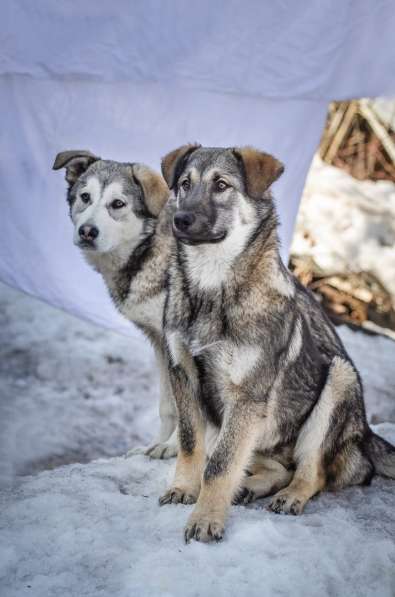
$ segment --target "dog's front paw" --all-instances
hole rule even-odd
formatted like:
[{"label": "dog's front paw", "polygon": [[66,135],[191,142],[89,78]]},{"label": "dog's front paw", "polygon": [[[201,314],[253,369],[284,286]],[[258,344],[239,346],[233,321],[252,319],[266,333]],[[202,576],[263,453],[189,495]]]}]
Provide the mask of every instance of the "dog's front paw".
[{"label": "dog's front paw", "polygon": [[178,450],[177,443],[169,442],[161,442],[154,444],[148,448],[145,452],[146,455],[153,459],[169,459],[173,457],[177,456]]},{"label": "dog's front paw", "polygon": [[159,505],[162,506],[168,504],[174,504],[181,503],[187,505],[194,504],[197,500],[198,495],[193,491],[187,488],[171,487],[163,496],[159,498]]},{"label": "dog's front paw", "polygon": [[125,453],[124,458],[129,458],[138,455],[143,455],[145,454],[147,449],[150,449],[145,446],[137,446],[133,448],[132,448]]},{"label": "dog's front paw", "polygon": [[184,532],[184,538],[186,543],[189,543],[192,539],[199,541],[208,543],[213,541],[218,542],[222,541],[224,534],[224,521],[219,517],[209,514],[205,515],[196,513],[193,513],[189,519]]},{"label": "dog's front paw", "polygon": [[148,446],[141,446],[133,448],[128,451],[125,456],[127,458],[132,457],[138,455],[144,455],[148,456],[153,459],[169,459],[176,456],[178,451],[178,447],[176,443],[170,442],[157,442],[153,444]]},{"label": "dog's front paw", "polygon": [[303,513],[304,507],[308,500],[303,496],[291,490],[285,489],[280,491],[273,497],[272,501],[268,504],[268,509],[275,513],[281,514],[282,513],[286,514],[299,515]]}]

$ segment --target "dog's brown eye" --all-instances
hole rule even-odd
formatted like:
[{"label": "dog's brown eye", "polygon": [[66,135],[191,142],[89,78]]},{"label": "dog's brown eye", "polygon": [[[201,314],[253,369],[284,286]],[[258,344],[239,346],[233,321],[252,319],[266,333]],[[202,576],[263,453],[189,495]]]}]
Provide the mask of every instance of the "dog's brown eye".
[{"label": "dog's brown eye", "polygon": [[182,183],[181,185],[184,191],[188,191],[190,188],[190,183],[188,179],[185,179]]},{"label": "dog's brown eye", "polygon": [[229,185],[224,181],[222,180],[218,180],[216,183],[216,189],[218,192],[222,192],[226,190],[227,189]]},{"label": "dog's brown eye", "polygon": [[118,199],[116,199],[111,203],[111,207],[114,209],[119,209],[125,206],[125,203],[122,201]]},{"label": "dog's brown eye", "polygon": [[83,193],[81,193],[80,197],[82,202],[86,204],[90,201],[90,194],[85,192]]}]

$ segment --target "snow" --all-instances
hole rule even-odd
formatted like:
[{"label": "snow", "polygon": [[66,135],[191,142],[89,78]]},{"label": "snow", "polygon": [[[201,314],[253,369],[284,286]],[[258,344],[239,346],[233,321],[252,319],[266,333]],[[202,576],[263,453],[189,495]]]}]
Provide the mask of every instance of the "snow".
[{"label": "snow", "polygon": [[395,183],[388,181],[358,181],[340,169],[327,165],[317,155],[314,160],[307,179],[296,224],[296,229],[290,253],[297,255],[309,255],[326,274],[367,271],[374,275],[392,295],[394,308],[395,303]]},{"label": "snow", "polygon": [[312,502],[302,517],[284,517],[269,513],[261,506],[233,508],[228,525],[226,541],[218,545],[182,544],[182,530],[191,507],[179,505],[159,508],[157,501],[158,493],[164,489],[173,467],[170,462],[155,462],[139,455],[131,459],[116,458],[84,465],[70,465],[23,480],[16,491],[3,497],[2,514],[5,521],[1,536],[4,577],[2,594],[11,597],[22,595],[115,596],[157,596],[214,595],[230,597],[234,595],[338,595],[336,594],[393,596],[395,546],[391,538],[394,522],[394,492],[390,481],[375,481],[371,487],[346,490],[336,495],[326,495]]},{"label": "snow", "polygon": [[0,455],[7,454],[7,458],[0,458],[0,481],[15,474],[21,474],[76,461],[83,462],[99,457],[123,454],[131,445],[141,444],[146,440],[152,439],[159,428],[157,374],[154,368],[153,352],[140,333],[127,337],[97,327],[66,314],[5,286],[0,286]]},{"label": "snow", "polygon": [[[151,348],[142,341],[97,328],[6,287],[0,285],[0,457],[1,467],[0,550],[0,594],[5,597],[36,596],[201,596],[297,596],[334,595],[391,597],[395,590],[395,482],[376,477],[370,487],[355,487],[333,494],[324,494],[309,503],[302,517],[279,516],[265,510],[267,499],[248,506],[232,507],[224,541],[220,545],[184,544],[181,532],[192,507],[182,505],[158,507],[158,498],[171,479],[175,461],[153,461],[143,456],[123,457],[127,449],[137,444],[148,444],[158,429],[156,376]],[[366,390],[367,411],[376,431],[395,443],[395,343],[386,337],[364,335],[341,327],[341,335],[361,371]]]}]

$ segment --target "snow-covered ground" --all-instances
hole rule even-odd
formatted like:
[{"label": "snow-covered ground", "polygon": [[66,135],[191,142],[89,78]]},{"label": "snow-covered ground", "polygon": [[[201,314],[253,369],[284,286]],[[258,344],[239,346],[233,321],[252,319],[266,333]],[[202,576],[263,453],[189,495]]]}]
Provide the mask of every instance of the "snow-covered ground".
[{"label": "snow-covered ground", "polygon": [[[1,476],[0,543],[0,593],[1,597],[38,596],[204,596],[301,596],[332,595],[393,597],[395,588],[395,482],[376,478],[370,487],[351,488],[336,494],[324,494],[311,502],[302,517],[277,516],[265,510],[266,499],[248,507],[233,506],[224,542],[218,545],[182,544],[182,529],[191,508],[185,505],[158,507],[157,500],[171,478],[175,462],[152,461],[142,455],[126,459],[122,455],[132,446],[149,443],[158,429],[156,376],[151,349],[145,343],[99,329],[6,287],[0,285],[0,469]],[[342,328],[340,333],[360,369],[365,384],[368,415],[380,433],[395,443],[395,343],[387,338],[362,334]]]},{"label": "snow-covered ground", "polygon": [[366,271],[375,276],[391,294],[395,309],[395,182],[385,181],[358,181],[344,171],[326,164],[317,155],[313,161],[306,183],[297,220],[291,253],[297,255],[309,255],[326,274]]},{"label": "snow-covered ground", "polygon": [[85,462],[97,457],[123,454],[130,445],[140,444],[146,439],[154,436],[157,425],[157,379],[151,347],[140,337],[124,337],[82,321],[0,284],[0,451],[8,457],[0,460],[0,480],[15,474],[25,474],[71,462]]}]

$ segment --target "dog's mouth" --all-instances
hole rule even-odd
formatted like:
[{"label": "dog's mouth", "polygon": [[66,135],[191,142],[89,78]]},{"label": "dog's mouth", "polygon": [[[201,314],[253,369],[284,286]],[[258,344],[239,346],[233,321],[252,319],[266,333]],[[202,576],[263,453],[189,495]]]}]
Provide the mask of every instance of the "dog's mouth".
[{"label": "dog's mouth", "polygon": [[84,240],[80,240],[77,244],[77,246],[81,249],[85,250],[89,250],[93,251],[97,250],[97,248],[95,242],[95,241]]},{"label": "dog's mouth", "polygon": [[203,235],[193,234],[179,231],[178,229],[173,226],[173,233],[176,239],[182,243],[188,245],[214,244],[218,243],[222,241],[226,238],[227,233],[226,232],[216,235],[208,235],[210,234]]}]

